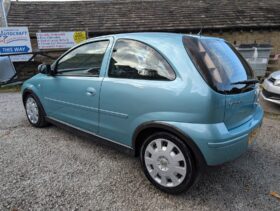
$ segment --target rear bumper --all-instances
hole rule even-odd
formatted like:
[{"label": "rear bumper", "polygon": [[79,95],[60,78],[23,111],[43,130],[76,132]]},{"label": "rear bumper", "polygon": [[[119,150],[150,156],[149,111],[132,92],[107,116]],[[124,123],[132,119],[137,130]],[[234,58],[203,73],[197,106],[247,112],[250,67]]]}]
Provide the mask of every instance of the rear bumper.
[{"label": "rear bumper", "polygon": [[262,98],[266,101],[273,102],[271,103],[279,104],[280,106],[280,98],[279,100],[277,99],[271,98],[266,96],[263,92],[262,90],[261,94]]},{"label": "rear bumper", "polygon": [[261,93],[262,98],[267,101],[278,104],[280,105],[280,94],[275,94],[268,91],[264,89],[263,89]]},{"label": "rear bumper", "polygon": [[178,128],[188,136],[191,137],[202,153],[208,166],[217,165],[233,160],[237,158],[245,152],[248,148],[248,142],[250,133],[255,129],[261,126],[263,117],[263,110],[258,104],[254,116],[250,120],[238,127],[230,130],[227,129],[224,123],[210,124],[203,124],[181,123],[171,123]]}]

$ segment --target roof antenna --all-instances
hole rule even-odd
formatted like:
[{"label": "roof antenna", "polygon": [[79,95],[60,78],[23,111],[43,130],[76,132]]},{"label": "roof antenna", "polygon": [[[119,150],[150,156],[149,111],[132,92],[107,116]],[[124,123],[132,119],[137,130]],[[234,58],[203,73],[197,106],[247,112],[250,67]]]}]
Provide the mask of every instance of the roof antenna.
[{"label": "roof antenna", "polygon": [[200,36],[201,36],[203,30],[203,26],[201,26],[200,30],[197,35]]}]

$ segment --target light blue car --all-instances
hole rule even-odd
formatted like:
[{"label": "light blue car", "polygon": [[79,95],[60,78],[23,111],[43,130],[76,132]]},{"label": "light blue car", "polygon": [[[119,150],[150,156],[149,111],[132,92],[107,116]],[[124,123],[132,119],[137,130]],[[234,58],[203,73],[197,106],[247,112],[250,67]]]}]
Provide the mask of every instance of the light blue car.
[{"label": "light blue car", "polygon": [[25,82],[22,87],[22,96],[28,119],[31,124],[36,127],[42,127],[50,123],[64,127],[94,140],[114,146],[140,157],[144,172],[148,179],[158,188],[169,193],[179,193],[186,190],[192,186],[205,166],[219,165],[237,158],[253,143],[257,135],[263,119],[263,111],[258,102],[259,94],[252,70],[232,45],[221,39],[201,36],[167,33],[131,33],[98,37],[89,40],[72,48],[64,54],[51,65],[40,65],[38,69],[40,73]]}]

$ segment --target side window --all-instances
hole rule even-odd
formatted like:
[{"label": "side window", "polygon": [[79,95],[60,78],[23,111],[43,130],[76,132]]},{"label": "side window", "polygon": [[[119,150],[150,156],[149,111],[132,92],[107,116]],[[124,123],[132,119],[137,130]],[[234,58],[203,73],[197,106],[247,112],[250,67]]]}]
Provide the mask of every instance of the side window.
[{"label": "side window", "polygon": [[84,76],[99,76],[101,66],[103,58],[107,48],[109,41],[95,41],[97,42],[88,43],[81,46],[73,50],[60,59],[57,65],[57,74],[60,75]]},{"label": "side window", "polygon": [[122,78],[138,79],[155,80],[175,80],[175,73],[167,62],[159,53],[149,46],[137,41],[121,39],[116,42],[114,47],[112,57],[110,62],[109,73],[108,72],[109,77]]}]

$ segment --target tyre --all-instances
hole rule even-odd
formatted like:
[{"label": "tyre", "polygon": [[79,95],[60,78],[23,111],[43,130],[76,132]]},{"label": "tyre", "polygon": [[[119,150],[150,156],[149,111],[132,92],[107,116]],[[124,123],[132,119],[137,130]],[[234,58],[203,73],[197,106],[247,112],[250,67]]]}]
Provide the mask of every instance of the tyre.
[{"label": "tyre", "polygon": [[197,174],[196,169],[194,164],[194,160],[190,151],[183,141],[178,138],[172,134],[165,132],[157,132],[146,139],[143,144],[141,148],[140,157],[143,170],[146,176],[152,184],[161,190],[168,193],[174,194],[178,194],[183,192],[187,190],[191,187],[195,180]]},{"label": "tyre", "polygon": [[37,127],[43,127],[48,125],[48,124],[45,119],[45,113],[39,101],[33,94],[30,94],[25,98],[24,103],[25,109],[28,120],[32,126]]}]

